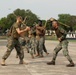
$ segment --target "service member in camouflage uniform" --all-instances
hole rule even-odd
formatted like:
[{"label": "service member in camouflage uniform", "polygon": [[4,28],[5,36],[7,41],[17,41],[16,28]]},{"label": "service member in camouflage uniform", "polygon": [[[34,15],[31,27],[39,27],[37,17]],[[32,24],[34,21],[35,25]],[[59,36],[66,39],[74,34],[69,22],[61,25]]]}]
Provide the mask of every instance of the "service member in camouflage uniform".
[{"label": "service member in camouflage uniform", "polygon": [[15,48],[19,56],[20,61],[19,64],[24,64],[23,57],[24,59],[24,53],[22,49],[18,39],[19,39],[21,33],[22,33],[28,30],[28,27],[23,30],[20,30],[20,25],[22,21],[22,17],[20,16],[19,15],[16,19],[16,23],[13,24],[11,31],[11,35],[9,37],[7,48],[7,50],[3,57],[2,56],[2,60],[1,65],[4,66],[5,66],[5,61],[9,56],[14,48]]},{"label": "service member in camouflage uniform", "polygon": [[[27,31],[20,34],[19,41],[24,51],[26,49],[28,51],[27,45],[29,40],[28,35],[28,33],[30,29],[31,28],[25,25],[27,24],[21,24],[20,29],[21,30],[23,30],[28,27],[29,29]],[[17,53],[16,58],[18,58],[18,54]]]},{"label": "service member in camouflage uniform", "polygon": [[75,66],[70,56],[69,57],[68,46],[68,42],[66,38],[66,32],[63,28],[59,28],[58,25],[58,23],[55,19],[52,23],[52,27],[54,28],[56,34],[59,41],[59,43],[55,49],[54,50],[53,57],[52,61],[47,63],[49,65],[55,65],[55,61],[59,51],[62,49],[63,51],[64,56],[67,58],[70,63],[70,64],[67,65],[67,67],[74,67]]},{"label": "service member in camouflage uniform", "polygon": [[37,52],[37,45],[36,34],[36,30],[34,26],[32,26],[29,34],[30,36],[30,46],[29,51],[32,57],[33,59],[34,57],[34,56]]},{"label": "service member in camouflage uniform", "polygon": [[46,55],[50,54],[47,52],[47,50],[45,46],[45,35],[44,37],[43,47],[43,51],[47,54]]}]

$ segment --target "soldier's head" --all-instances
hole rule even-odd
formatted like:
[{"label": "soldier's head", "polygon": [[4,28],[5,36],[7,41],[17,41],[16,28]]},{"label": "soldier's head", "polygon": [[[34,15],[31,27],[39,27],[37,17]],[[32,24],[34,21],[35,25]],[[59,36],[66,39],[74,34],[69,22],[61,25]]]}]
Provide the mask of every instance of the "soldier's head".
[{"label": "soldier's head", "polygon": [[16,19],[17,22],[22,22],[22,17],[21,16],[17,16]]},{"label": "soldier's head", "polygon": [[42,26],[42,21],[40,19],[38,22],[39,27],[40,26]]},{"label": "soldier's head", "polygon": [[53,20],[52,23],[52,27],[54,28],[58,28],[58,21],[57,20]]},{"label": "soldier's head", "polygon": [[51,18],[49,19],[51,22],[55,20],[54,18]]}]

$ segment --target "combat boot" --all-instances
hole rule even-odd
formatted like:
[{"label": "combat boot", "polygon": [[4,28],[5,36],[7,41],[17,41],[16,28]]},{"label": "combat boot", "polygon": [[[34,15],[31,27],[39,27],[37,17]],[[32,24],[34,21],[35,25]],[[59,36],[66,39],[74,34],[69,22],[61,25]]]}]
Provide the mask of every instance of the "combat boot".
[{"label": "combat boot", "polygon": [[44,57],[42,53],[40,56],[39,54],[39,58],[43,58]]},{"label": "combat boot", "polygon": [[46,51],[46,55],[49,55],[48,51],[47,53]]},{"label": "combat boot", "polygon": [[66,65],[68,67],[74,67],[75,65],[72,61],[70,64]]},{"label": "combat boot", "polygon": [[32,59],[34,59],[34,55],[33,54],[31,55]]},{"label": "combat boot", "polygon": [[38,57],[39,55],[40,54],[36,54],[35,57]]},{"label": "combat boot", "polygon": [[22,60],[20,60],[19,64],[23,64],[28,65],[28,63],[27,63]]},{"label": "combat boot", "polygon": [[3,66],[7,66],[5,64],[5,60],[3,58],[1,64]]},{"label": "combat boot", "polygon": [[52,62],[48,62],[47,65],[55,65],[55,61],[50,61]]}]

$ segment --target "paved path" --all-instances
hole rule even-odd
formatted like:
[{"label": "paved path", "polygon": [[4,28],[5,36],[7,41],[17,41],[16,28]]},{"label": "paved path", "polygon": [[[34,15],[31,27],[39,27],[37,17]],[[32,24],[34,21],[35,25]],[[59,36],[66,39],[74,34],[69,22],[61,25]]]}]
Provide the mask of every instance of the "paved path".
[{"label": "paved path", "polygon": [[[0,75],[76,75],[76,66],[73,68],[67,68],[66,65],[67,64],[69,63],[63,55],[61,50],[61,52],[60,52],[57,59],[56,64],[55,66],[48,66],[46,63],[49,61],[51,61],[54,47],[59,43],[56,41],[46,41],[46,45],[47,49],[50,54],[47,56],[46,56],[44,52],[44,58],[39,58],[31,59],[31,58],[30,54],[26,53],[26,50],[25,53],[25,59],[24,60],[30,64],[26,65],[21,65],[17,64],[19,63],[19,60],[15,58],[16,52],[17,51],[13,50],[10,56],[7,60],[7,62],[6,60],[7,66],[3,67],[5,66],[0,66]],[[73,42],[69,43],[69,52],[71,56],[75,63],[76,65],[76,43],[71,43]],[[0,40],[0,60],[1,62],[1,58],[6,50],[6,45],[5,47],[6,43],[6,40]]]}]

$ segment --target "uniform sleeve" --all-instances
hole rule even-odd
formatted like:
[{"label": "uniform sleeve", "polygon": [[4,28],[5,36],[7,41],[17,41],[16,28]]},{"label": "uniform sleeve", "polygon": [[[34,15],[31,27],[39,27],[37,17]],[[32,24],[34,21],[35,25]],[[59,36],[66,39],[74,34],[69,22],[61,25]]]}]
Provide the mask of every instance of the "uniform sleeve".
[{"label": "uniform sleeve", "polygon": [[15,23],[14,25],[15,29],[19,28],[19,25]]},{"label": "uniform sleeve", "polygon": [[59,29],[62,34],[61,38],[60,36],[61,40],[62,40],[66,38],[67,32],[62,28]]}]

